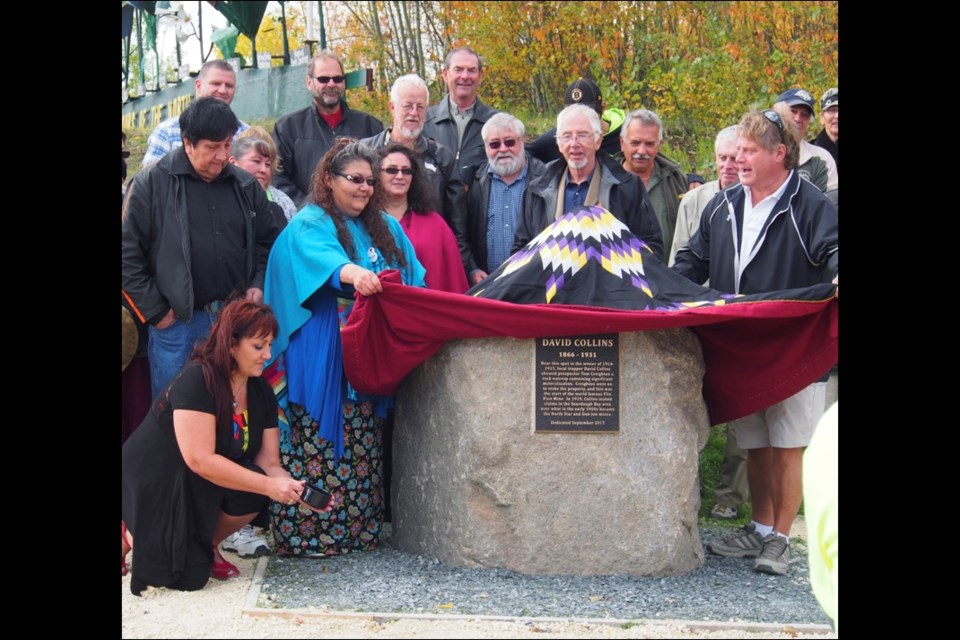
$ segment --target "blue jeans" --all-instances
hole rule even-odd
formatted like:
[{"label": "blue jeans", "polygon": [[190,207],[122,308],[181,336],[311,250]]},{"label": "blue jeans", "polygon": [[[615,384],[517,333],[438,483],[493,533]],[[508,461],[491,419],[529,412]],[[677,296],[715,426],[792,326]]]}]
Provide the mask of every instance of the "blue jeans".
[{"label": "blue jeans", "polygon": [[159,330],[153,326],[149,326],[148,355],[151,377],[151,395],[154,399],[159,392],[163,391],[187,361],[196,342],[201,339],[208,337],[216,315],[197,309],[189,323],[178,318],[167,328]]}]

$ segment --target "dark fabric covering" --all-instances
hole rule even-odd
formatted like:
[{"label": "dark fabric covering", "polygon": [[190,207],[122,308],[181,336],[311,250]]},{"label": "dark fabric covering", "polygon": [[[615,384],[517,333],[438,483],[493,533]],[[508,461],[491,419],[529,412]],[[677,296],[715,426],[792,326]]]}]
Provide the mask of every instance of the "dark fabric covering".
[{"label": "dark fabric covering", "polygon": [[397,272],[380,273],[384,289],[380,295],[360,297],[342,334],[345,375],[360,392],[391,395],[408,372],[438,351],[448,339],[499,337],[530,338],[691,327],[701,340],[706,368],[703,393],[713,425],[739,418],[783,400],[822,376],[836,362],[838,353],[838,305],[831,285],[821,285],[799,290],[749,296],[737,303],[667,311],[631,311],[594,307],[563,306],[540,304],[525,305],[402,286]]}]

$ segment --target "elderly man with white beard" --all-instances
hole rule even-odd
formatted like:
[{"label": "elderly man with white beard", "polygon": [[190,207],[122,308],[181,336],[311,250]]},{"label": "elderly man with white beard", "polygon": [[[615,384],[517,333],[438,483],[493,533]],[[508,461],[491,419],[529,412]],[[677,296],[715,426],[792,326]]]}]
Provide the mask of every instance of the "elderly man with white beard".
[{"label": "elderly man with white beard", "polygon": [[487,160],[477,171],[467,195],[467,210],[465,235],[469,252],[464,260],[470,286],[480,282],[510,256],[518,221],[529,204],[529,185],[543,173],[545,165],[525,151],[524,143],[525,127],[519,119],[507,113],[498,113],[490,118],[480,129]]}]

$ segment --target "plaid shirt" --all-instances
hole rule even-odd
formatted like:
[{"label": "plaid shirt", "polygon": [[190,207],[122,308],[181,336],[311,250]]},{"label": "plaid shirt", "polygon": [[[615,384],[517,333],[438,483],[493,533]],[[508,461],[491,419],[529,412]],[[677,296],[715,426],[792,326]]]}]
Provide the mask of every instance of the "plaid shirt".
[{"label": "plaid shirt", "polygon": [[490,190],[487,217],[487,263],[491,273],[510,256],[517,225],[518,217],[522,207],[524,191],[526,187],[528,164],[525,163],[519,177],[508,186],[492,168],[487,169],[490,175]]},{"label": "plaid shirt", "polygon": [[[175,116],[164,121],[155,127],[148,139],[147,148],[142,161],[141,170],[157,162],[174,149],[182,145],[181,132],[179,122],[179,116]],[[238,135],[250,127],[241,120],[240,125],[235,135]]]}]

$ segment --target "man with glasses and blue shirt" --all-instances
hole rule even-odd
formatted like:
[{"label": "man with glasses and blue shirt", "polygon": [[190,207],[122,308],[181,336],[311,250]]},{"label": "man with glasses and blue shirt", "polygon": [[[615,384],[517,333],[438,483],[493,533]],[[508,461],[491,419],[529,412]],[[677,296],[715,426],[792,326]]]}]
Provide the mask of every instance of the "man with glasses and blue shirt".
[{"label": "man with glasses and blue shirt", "polygon": [[377,135],[360,140],[376,151],[392,143],[397,143],[410,149],[418,156],[424,167],[427,180],[434,190],[439,213],[454,233],[462,257],[467,255],[466,241],[463,232],[465,228],[465,188],[456,165],[455,153],[423,132],[429,100],[429,90],[424,80],[414,73],[398,77],[392,86],[388,106],[393,116],[393,125]]},{"label": "man with glasses and blue shirt", "polygon": [[481,135],[487,160],[477,171],[467,195],[466,236],[469,253],[464,259],[467,269],[468,281],[471,286],[478,284],[510,256],[518,222],[525,208],[530,206],[529,185],[545,171],[545,165],[525,151],[524,142],[525,128],[522,122],[511,114],[501,112],[494,115],[482,126]]},{"label": "man with glasses and blue shirt", "polygon": [[[826,196],[798,173],[800,136],[795,123],[772,110],[748,112],[739,123],[737,133],[739,184],[720,191],[705,207],[698,228],[686,247],[678,251],[673,269],[698,284],[709,279],[711,288],[727,293],[751,294],[805,287],[828,281],[838,282],[838,212]],[[778,575],[788,574],[790,561],[789,534],[802,500],[802,455],[825,408],[825,393],[829,370],[823,377],[784,401],[727,424],[739,447],[747,450],[748,483],[751,496],[753,521],[726,537],[706,545],[710,553],[730,557],[755,558],[753,570]]]},{"label": "man with glasses and blue shirt", "polygon": [[661,261],[665,261],[661,230],[655,214],[647,199],[643,182],[636,176],[627,172],[615,159],[605,153],[597,154],[603,140],[600,117],[594,110],[578,103],[564,108],[557,117],[556,139],[562,158],[547,164],[542,178],[530,185],[530,206],[525,209],[519,223],[512,251],[520,250],[550,224],[568,212],[599,203],[627,226],[633,234],[645,242]]},{"label": "man with glasses and blue shirt", "polygon": [[275,124],[273,136],[278,151],[279,167],[271,183],[288,195],[299,208],[306,203],[312,177],[317,165],[337,137],[363,138],[374,135],[383,130],[383,124],[371,114],[349,108],[344,97],[346,86],[342,62],[331,50],[321,50],[307,65],[306,88],[313,98],[313,104],[305,108],[282,116]]}]

